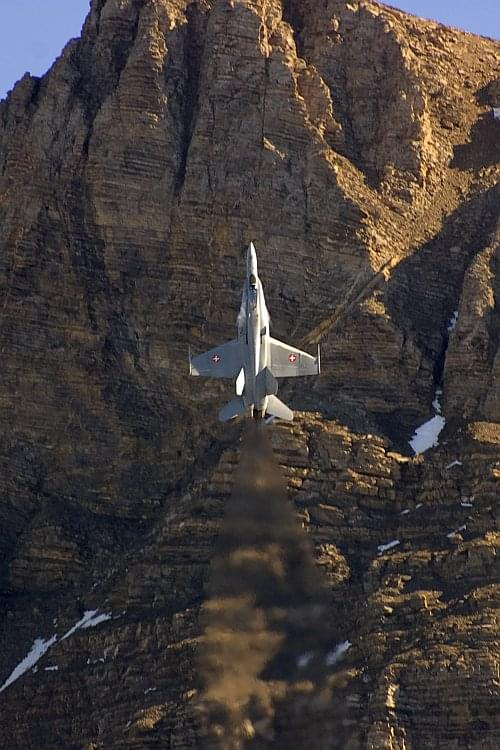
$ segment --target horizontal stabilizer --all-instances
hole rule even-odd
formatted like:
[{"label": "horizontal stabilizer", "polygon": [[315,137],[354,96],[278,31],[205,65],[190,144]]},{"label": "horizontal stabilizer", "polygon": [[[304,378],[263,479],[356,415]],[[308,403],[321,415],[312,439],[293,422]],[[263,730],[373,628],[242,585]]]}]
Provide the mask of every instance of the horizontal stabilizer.
[{"label": "horizontal stabilizer", "polygon": [[267,406],[266,413],[285,421],[293,421],[293,411],[288,407],[274,395],[270,395],[268,398],[268,402]]},{"label": "horizontal stabilizer", "polygon": [[226,422],[234,418],[245,414],[247,407],[245,406],[243,398],[239,397],[234,399],[223,407],[219,412],[218,417],[220,422]]}]

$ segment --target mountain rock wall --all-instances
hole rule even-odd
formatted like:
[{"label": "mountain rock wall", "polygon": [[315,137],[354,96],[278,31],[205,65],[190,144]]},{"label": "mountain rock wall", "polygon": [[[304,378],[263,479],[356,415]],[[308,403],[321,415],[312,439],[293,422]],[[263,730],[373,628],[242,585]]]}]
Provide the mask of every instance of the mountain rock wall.
[{"label": "mountain rock wall", "polygon": [[[80,38],[70,41],[44,78],[24,77],[0,105],[0,613],[0,683],[4,683],[38,638],[57,638],[38,664],[0,693],[0,748],[202,748],[195,655],[202,632],[198,619],[220,522],[231,493],[240,427],[216,424],[217,408],[230,398],[228,384],[188,381],[187,346],[200,351],[233,337],[244,266],[243,246],[254,240],[275,336],[300,345],[322,344],[323,376],[282,385],[283,399],[300,412],[297,425],[273,427],[275,450],[330,597],[331,646],[350,640],[342,674],[267,677],[269,702],[243,714],[233,747],[291,747],[294,741],[321,748],[496,749],[498,745],[498,520],[495,504],[500,476],[499,205],[500,126],[490,110],[500,104],[500,49],[498,43],[406,15],[372,1],[215,0],[93,0]],[[446,422],[439,447],[415,458],[407,443],[416,428],[434,414],[437,390]],[[61,639],[88,611],[112,616]]]}]

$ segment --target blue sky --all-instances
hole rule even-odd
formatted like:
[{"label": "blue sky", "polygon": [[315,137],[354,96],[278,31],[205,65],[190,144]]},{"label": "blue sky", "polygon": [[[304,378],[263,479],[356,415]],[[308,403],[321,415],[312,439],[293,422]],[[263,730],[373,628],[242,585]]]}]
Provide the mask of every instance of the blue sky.
[{"label": "blue sky", "polygon": [[8,90],[28,71],[34,75],[41,75],[48,70],[69,39],[79,36],[83,22],[89,10],[90,0],[0,0],[0,98],[4,98]]},{"label": "blue sky", "polygon": [[[0,98],[4,97],[18,79],[27,71],[35,75],[41,75],[46,72],[69,39],[78,35],[89,8],[89,0],[0,0]],[[415,14],[430,18],[480,34],[500,38],[500,0],[392,0],[389,4]]]},{"label": "blue sky", "polygon": [[500,39],[500,0],[385,0],[387,4],[413,14],[438,21],[447,25],[458,27],[475,33]]}]

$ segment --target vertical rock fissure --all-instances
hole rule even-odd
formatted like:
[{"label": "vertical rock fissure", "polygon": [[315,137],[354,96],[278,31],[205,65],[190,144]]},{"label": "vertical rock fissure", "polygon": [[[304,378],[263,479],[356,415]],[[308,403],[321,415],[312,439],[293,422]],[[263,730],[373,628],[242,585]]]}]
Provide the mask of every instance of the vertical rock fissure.
[{"label": "vertical rock fissure", "polygon": [[[492,278],[496,281],[492,285],[493,305],[491,314],[489,318],[488,333],[489,333],[488,344],[488,361],[493,365],[500,349],[500,269],[499,252],[493,253],[490,264]],[[500,224],[499,226],[499,235],[500,233]],[[493,242],[496,240],[493,237]]]},{"label": "vertical rock fissure", "polygon": [[304,28],[304,15],[303,0],[283,0],[283,12],[282,16],[283,20],[291,26],[298,56],[304,58],[303,51],[304,48],[302,35]]},{"label": "vertical rock fissure", "polygon": [[[206,18],[199,19],[200,13],[194,2],[186,9],[186,21],[184,36],[184,61],[185,79],[182,108],[182,126],[179,164],[176,185],[176,192],[179,193],[184,185],[189,151],[194,131],[199,105],[199,93],[206,24]],[[200,30],[203,38],[199,38]]]},{"label": "vertical rock fissure", "polygon": [[437,389],[443,389],[444,367],[445,369],[446,356],[449,344],[449,336],[447,332],[444,335],[441,348],[435,361],[433,370],[434,394]]},{"label": "vertical rock fissure", "polygon": [[264,76],[262,100],[261,132],[261,147],[259,155],[258,172],[258,179],[260,183],[262,168],[262,161],[265,144],[266,111],[267,99],[267,93],[269,77],[269,58],[266,54],[264,57]]},{"label": "vertical rock fissure", "polygon": [[114,35],[108,42],[108,48],[111,65],[107,65],[105,70],[99,70],[102,53],[97,47],[101,32],[101,15],[105,2],[98,10],[95,37],[91,39],[83,37],[78,49],[73,54],[74,63],[79,75],[75,81],[74,92],[83,105],[91,130],[94,120],[106,99],[116,91],[121,76],[128,62],[131,50],[137,37],[142,2],[137,0],[133,4],[134,15],[133,20],[126,32]]}]

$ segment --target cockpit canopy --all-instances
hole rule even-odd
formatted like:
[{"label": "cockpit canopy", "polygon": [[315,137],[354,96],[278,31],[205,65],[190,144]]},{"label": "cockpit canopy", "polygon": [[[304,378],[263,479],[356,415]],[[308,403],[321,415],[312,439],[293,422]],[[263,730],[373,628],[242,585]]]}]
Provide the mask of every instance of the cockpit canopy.
[{"label": "cockpit canopy", "polygon": [[255,309],[257,305],[257,282],[256,277],[252,274],[250,274],[249,279],[249,304],[252,309]]}]

